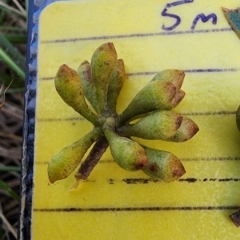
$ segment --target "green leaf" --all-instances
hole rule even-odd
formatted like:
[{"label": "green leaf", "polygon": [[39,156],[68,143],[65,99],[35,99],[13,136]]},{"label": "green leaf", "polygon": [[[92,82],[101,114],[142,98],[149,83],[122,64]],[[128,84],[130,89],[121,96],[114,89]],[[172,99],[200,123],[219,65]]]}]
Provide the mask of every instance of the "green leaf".
[{"label": "green leaf", "polygon": [[235,33],[236,33],[239,38],[240,38],[240,8],[234,9],[232,9],[222,8],[225,16],[228,22],[233,29]]},{"label": "green leaf", "polygon": [[1,171],[5,171],[10,172],[8,171],[20,172],[21,170],[21,168],[17,166],[10,166],[0,165],[0,173]]},{"label": "green leaf", "polygon": [[8,34],[10,35],[5,35],[5,36],[9,41],[10,42],[13,44],[26,44],[27,42],[27,37],[26,35],[22,35],[18,34],[19,35],[15,34]]},{"label": "green leaf", "polygon": [[20,53],[10,42],[0,30],[0,46],[2,54],[0,55],[5,55],[9,56],[9,58],[13,60],[14,63],[20,70],[25,71],[25,59]]},{"label": "green leaf", "polygon": [[13,198],[18,201],[20,200],[20,199],[17,193],[12,190],[4,181],[0,180],[0,189],[1,189],[5,191]]},{"label": "green leaf", "polygon": [[25,79],[25,74],[24,72],[14,60],[1,48],[0,49],[0,58],[14,71],[23,79]]}]

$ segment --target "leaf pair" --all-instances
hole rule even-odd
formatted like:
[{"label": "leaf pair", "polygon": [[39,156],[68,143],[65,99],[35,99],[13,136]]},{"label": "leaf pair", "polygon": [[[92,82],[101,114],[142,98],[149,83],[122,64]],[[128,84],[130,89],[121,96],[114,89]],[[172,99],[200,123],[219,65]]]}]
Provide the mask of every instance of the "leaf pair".
[{"label": "leaf pair", "polygon": [[197,125],[191,119],[174,112],[165,110],[163,111],[157,111],[152,113],[142,118],[137,122],[133,124],[127,124],[117,130],[122,134],[128,136],[133,136],[145,139],[151,139],[151,140],[155,139],[169,141],[177,142],[181,142],[186,141],[193,137],[199,129]]},{"label": "leaf pair", "polygon": [[114,43],[106,43],[97,48],[93,54],[91,61],[91,64],[87,61],[82,62],[78,69],[78,73],[82,81],[83,85],[84,93],[86,97],[96,111],[98,113],[109,112],[110,114],[116,112],[116,107],[117,99],[122,88],[124,82],[128,77],[125,71],[124,63],[122,59],[117,59],[117,53],[113,44]]},{"label": "leaf pair", "polygon": [[175,70],[164,70],[158,74],[141,90],[137,94],[119,117],[119,126],[139,116],[143,115],[148,114],[153,111],[160,110],[170,110],[178,105],[185,95],[184,91],[180,89],[182,85],[185,75],[183,71]]}]

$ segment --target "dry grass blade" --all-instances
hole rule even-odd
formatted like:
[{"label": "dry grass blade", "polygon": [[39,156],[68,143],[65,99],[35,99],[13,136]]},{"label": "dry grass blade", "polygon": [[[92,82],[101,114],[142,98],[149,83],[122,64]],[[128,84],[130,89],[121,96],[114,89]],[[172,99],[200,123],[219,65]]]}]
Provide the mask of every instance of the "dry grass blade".
[{"label": "dry grass blade", "polygon": [[0,218],[5,225],[8,229],[13,235],[15,238],[16,240],[17,238],[17,232],[16,231],[11,225],[5,217],[1,211],[0,214]]},{"label": "dry grass blade", "polygon": [[[15,94],[7,94],[5,103],[0,113],[0,163],[1,161],[0,170],[0,180],[7,184],[14,192],[19,192],[20,179],[19,170],[21,158],[21,149],[22,139],[21,135],[22,131],[22,125],[23,103],[21,100],[19,102],[19,95],[23,98],[23,94],[19,94],[14,93]],[[2,207],[1,219],[4,225],[0,226],[0,239],[11,239],[16,238],[16,227],[12,227],[17,224],[18,218],[18,201],[13,198],[10,192],[8,192],[9,188],[0,191],[0,199]],[[4,237],[5,238],[1,238],[1,227]],[[18,199],[15,193],[14,197]]]},{"label": "dry grass blade", "polygon": [[4,84],[1,85],[0,90],[0,108],[1,110],[5,102],[5,96],[6,92],[12,83],[13,79],[8,86],[4,89]]},{"label": "dry grass blade", "polygon": [[17,0],[12,0],[17,7],[22,13],[26,14],[26,11],[25,10]]},{"label": "dry grass blade", "polygon": [[7,4],[3,2],[0,2],[0,6],[2,6],[5,10],[16,14],[22,17],[26,18],[26,13],[24,13],[20,11],[15,8],[10,6]]}]

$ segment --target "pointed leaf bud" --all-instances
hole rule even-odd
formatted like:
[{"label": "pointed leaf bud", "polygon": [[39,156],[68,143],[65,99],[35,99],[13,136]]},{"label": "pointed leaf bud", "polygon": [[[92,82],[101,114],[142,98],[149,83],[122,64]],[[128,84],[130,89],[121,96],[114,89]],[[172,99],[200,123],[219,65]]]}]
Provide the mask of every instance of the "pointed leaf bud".
[{"label": "pointed leaf bud", "polygon": [[144,117],[137,122],[133,124],[126,125],[120,128],[119,131],[122,134],[128,136],[133,136],[146,139],[161,139],[163,140],[171,137],[176,134],[177,131],[180,126],[182,121],[182,117],[181,115],[174,112],[168,111],[158,111],[152,113],[147,116]]},{"label": "pointed leaf bud", "polygon": [[84,155],[90,147],[96,140],[99,136],[100,132],[100,129],[94,128],[93,130],[83,137],[77,141],[70,145],[66,147],[56,154],[50,161],[48,165],[48,176],[51,183],[53,183],[58,180],[64,179],[69,176],[80,163]]},{"label": "pointed leaf bud", "polygon": [[150,81],[162,80],[160,81],[171,82],[176,88],[176,90],[179,90],[181,87],[182,86],[185,75],[184,71],[172,69],[166,69],[168,70],[163,70],[163,71],[155,75],[153,79]]},{"label": "pointed leaf bud", "polygon": [[148,162],[147,157],[143,148],[143,147],[136,142],[128,138],[119,136],[113,131],[109,127],[105,127],[103,130],[108,141],[110,148],[110,150],[114,160],[116,161],[118,165],[124,169],[129,171],[133,171],[141,169],[145,166],[146,166]]},{"label": "pointed leaf bud", "polygon": [[174,97],[172,101],[169,105],[169,109],[176,107],[181,101],[184,97],[185,96],[185,92],[184,91],[180,89],[182,85],[184,80],[185,74],[183,71],[179,70],[171,69],[167,69],[169,70],[164,70],[156,75],[154,77],[151,81],[158,81],[171,82],[176,88],[176,94]]},{"label": "pointed leaf bud", "polygon": [[171,109],[176,107],[181,101],[184,97],[185,96],[185,92],[184,91],[180,89],[175,95],[170,104],[169,105]]},{"label": "pointed leaf bud", "polygon": [[145,173],[152,178],[164,181],[169,182],[176,180],[182,176],[185,172],[185,171],[184,167],[180,161],[176,156],[169,152],[144,147],[146,153],[148,158],[148,165],[146,166],[142,169],[144,173]]},{"label": "pointed leaf bud", "polygon": [[97,116],[91,111],[86,102],[85,99],[83,92],[81,81],[76,71],[70,68],[66,65],[64,63],[59,69],[56,75],[55,80],[55,87],[58,93],[65,103],[66,103],[70,106],[77,112],[90,121],[95,125],[97,124]]},{"label": "pointed leaf bud", "polygon": [[91,66],[89,62],[85,60],[80,65],[77,71],[81,80],[84,94],[87,99],[96,111],[98,113],[100,112],[96,95],[96,91],[92,78],[91,70]]},{"label": "pointed leaf bud", "polygon": [[91,61],[92,73],[92,75],[94,83],[96,89],[96,93],[100,109],[103,111],[107,103],[107,93],[110,77],[112,73],[116,63],[117,59],[117,54],[114,46],[113,43],[109,42],[104,44],[97,48],[93,54]]},{"label": "pointed leaf bud", "polygon": [[140,90],[127,107],[122,113],[119,117],[119,126],[123,125],[126,121],[128,121],[137,116],[151,111],[160,110],[164,110],[171,109],[171,102],[173,99],[176,93],[176,88],[173,84],[169,82],[159,81],[152,81],[147,84],[142,90]]},{"label": "pointed leaf bud", "polygon": [[194,121],[189,118],[184,116],[183,118],[180,126],[176,132],[175,135],[167,139],[164,140],[168,141],[179,142],[183,142],[188,140],[194,136],[199,130],[198,126],[197,125]]},{"label": "pointed leaf bud", "polygon": [[116,111],[116,106],[118,97],[122,88],[124,81],[129,78],[128,77],[125,71],[124,63],[122,59],[118,59],[115,66],[110,78],[107,95],[107,99],[109,111],[112,113],[115,113]]}]

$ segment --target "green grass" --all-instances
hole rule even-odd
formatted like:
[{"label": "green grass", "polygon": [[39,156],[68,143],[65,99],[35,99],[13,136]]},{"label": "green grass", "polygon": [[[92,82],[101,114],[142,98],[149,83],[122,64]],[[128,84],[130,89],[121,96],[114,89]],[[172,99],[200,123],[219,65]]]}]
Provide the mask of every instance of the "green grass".
[{"label": "green grass", "polygon": [[0,112],[0,197],[0,240],[7,239],[17,239],[18,213],[20,197],[19,195],[20,183],[20,171],[21,159],[22,137],[23,112],[24,100],[25,72],[27,33],[27,18],[28,0],[24,1],[16,0],[0,0],[0,89],[2,89],[0,96],[0,106],[4,99],[3,93],[5,88],[10,85],[6,92],[5,98],[5,102]]}]

